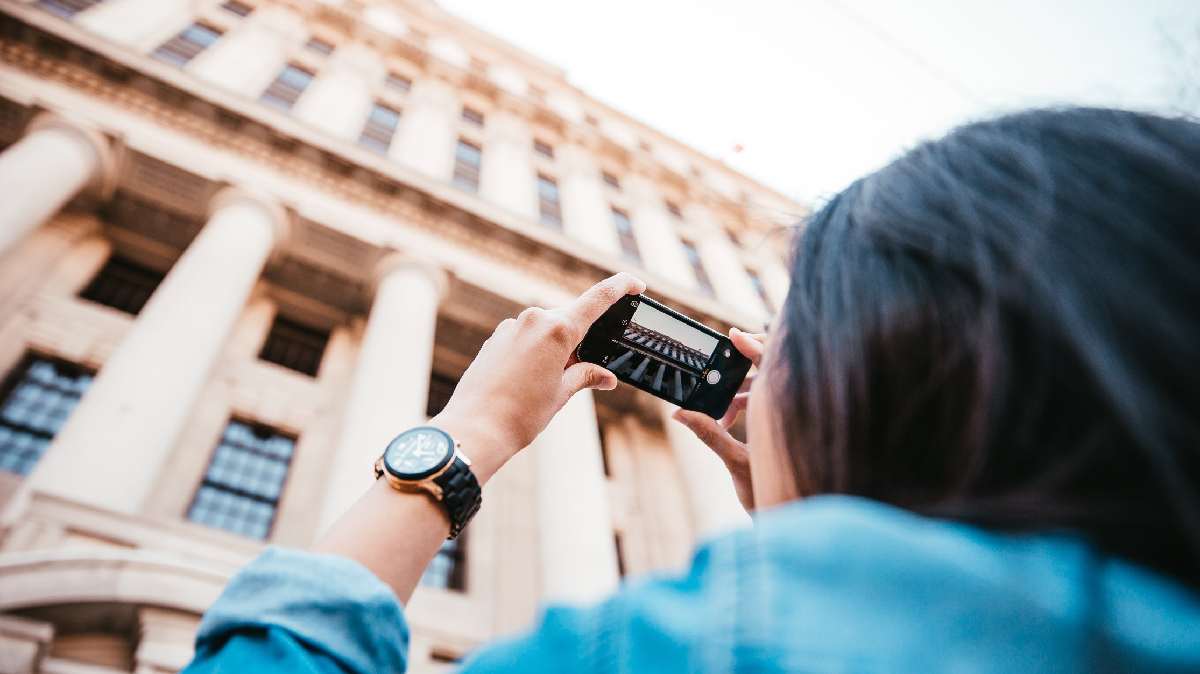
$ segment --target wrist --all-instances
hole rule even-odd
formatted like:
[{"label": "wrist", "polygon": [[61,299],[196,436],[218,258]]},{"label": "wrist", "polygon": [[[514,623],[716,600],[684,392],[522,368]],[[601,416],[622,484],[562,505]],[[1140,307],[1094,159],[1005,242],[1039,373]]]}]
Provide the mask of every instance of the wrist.
[{"label": "wrist", "polygon": [[498,429],[494,429],[480,419],[467,419],[443,412],[429,420],[429,424],[446,432],[450,435],[469,461],[476,479],[482,486],[499,470],[516,451],[509,446],[513,443],[507,438],[508,434]]}]

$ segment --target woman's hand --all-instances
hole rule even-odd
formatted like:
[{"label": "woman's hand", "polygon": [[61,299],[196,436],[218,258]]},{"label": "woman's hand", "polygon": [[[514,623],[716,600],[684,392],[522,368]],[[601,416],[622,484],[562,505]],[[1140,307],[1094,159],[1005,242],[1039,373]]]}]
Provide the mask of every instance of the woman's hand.
[{"label": "woman's hand", "polygon": [[[747,445],[733,437],[729,431],[746,407],[754,374],[747,376],[722,419],[716,420],[702,413],[680,409],[673,414],[674,418],[684,424],[722,460],[731,474],[737,495],[744,508],[749,512],[754,510],[755,506],[750,469],[750,459]],[[765,346],[765,334],[751,334],[732,328],[729,335],[733,345],[757,367],[761,361]]]},{"label": "woman's hand", "polygon": [[628,274],[620,273],[595,285],[569,305],[555,309],[529,308],[499,324],[463,375],[446,407],[431,423],[446,430],[463,444],[478,479],[484,482],[509,459],[534,439],[573,394],[584,388],[611,389],[619,384],[615,375],[601,366],[577,361],[574,350],[592,323],[624,295],[644,292],[646,283]]}]

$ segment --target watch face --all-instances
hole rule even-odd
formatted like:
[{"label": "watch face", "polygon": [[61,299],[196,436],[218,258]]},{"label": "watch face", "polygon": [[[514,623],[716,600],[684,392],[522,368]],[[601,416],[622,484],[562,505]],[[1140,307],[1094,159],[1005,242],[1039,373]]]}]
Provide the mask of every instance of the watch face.
[{"label": "watch face", "polygon": [[429,427],[421,427],[405,432],[391,442],[384,453],[384,463],[389,472],[403,479],[421,479],[435,472],[446,464],[453,455],[453,446],[449,435],[437,429]]}]

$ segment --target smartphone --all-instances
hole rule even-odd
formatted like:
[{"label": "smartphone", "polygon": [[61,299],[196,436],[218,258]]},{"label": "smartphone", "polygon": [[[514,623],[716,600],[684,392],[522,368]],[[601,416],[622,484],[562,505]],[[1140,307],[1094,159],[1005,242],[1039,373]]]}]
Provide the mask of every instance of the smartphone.
[{"label": "smartphone", "polygon": [[726,336],[643,295],[627,295],[607,310],[590,328],[577,349],[578,360],[599,364],[615,373],[620,380],[685,409],[699,411],[717,419],[723,416],[736,394],[751,366],[750,360],[740,353]]}]

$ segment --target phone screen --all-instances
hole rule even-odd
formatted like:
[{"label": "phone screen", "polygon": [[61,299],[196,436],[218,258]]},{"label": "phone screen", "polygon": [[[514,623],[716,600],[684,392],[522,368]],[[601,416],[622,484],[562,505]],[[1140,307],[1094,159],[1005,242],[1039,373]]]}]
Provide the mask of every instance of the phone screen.
[{"label": "phone screen", "polygon": [[639,383],[681,405],[695,390],[712,355],[718,344],[718,339],[659,310],[645,302],[640,302],[618,340],[623,349],[622,353],[605,366],[630,383]]},{"label": "phone screen", "polygon": [[727,337],[646,297],[630,295],[619,301],[590,328],[577,352],[580,360],[600,364],[613,372],[622,381],[684,408],[701,411],[718,418],[724,413],[749,369],[750,361],[735,350]]}]

